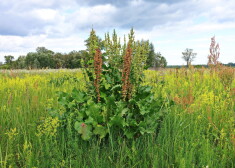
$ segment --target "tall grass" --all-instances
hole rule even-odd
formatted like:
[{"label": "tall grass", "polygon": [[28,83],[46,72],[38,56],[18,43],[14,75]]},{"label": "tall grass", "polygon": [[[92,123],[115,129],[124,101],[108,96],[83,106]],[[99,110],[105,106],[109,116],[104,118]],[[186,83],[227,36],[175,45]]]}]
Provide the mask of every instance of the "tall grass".
[{"label": "tall grass", "polygon": [[[48,109],[52,108],[62,108],[57,102],[57,91],[71,92],[72,88],[85,89],[85,83],[81,71],[51,71],[47,72],[43,71],[34,72],[28,71],[5,71],[0,73],[0,167],[4,168],[11,167],[88,167],[86,168],[97,167],[166,167],[217,167],[219,168],[226,167],[230,168],[235,167],[235,134],[234,119],[235,109],[234,105],[235,95],[234,89],[235,87],[234,72],[233,78],[229,69],[229,76],[224,72],[220,72],[201,69],[200,70],[190,69],[191,70],[182,69],[180,70],[154,71],[145,71],[146,77],[143,83],[154,86],[153,93],[156,97],[163,96],[165,103],[162,105],[168,107],[166,116],[160,125],[160,129],[153,135],[142,136],[133,140],[129,140],[113,133],[109,138],[101,140],[95,138],[89,141],[84,141],[79,138],[68,131],[65,132],[57,130],[57,124],[61,124],[56,119],[50,117]],[[223,83],[226,79],[226,85]],[[43,127],[39,126],[43,123]]]}]

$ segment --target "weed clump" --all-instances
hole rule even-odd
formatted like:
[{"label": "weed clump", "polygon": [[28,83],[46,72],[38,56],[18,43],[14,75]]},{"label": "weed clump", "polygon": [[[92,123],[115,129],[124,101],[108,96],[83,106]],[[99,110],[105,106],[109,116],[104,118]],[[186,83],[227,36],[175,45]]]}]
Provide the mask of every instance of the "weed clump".
[{"label": "weed clump", "polygon": [[[117,42],[117,35],[114,30],[112,41],[109,36],[105,37],[109,40],[105,42],[104,57],[107,59],[103,61],[101,50],[96,44],[98,43],[93,29],[89,38],[90,39],[88,48],[89,54],[94,56],[92,60],[88,61],[89,65],[84,68],[84,74],[87,81],[87,92],[75,89],[71,93],[61,92],[59,94],[59,103],[63,106],[65,110],[62,116],[59,116],[63,126],[61,130],[67,130],[68,125],[72,125],[70,133],[80,135],[83,140],[88,140],[95,135],[101,139],[112,133],[123,137],[132,138],[146,134],[155,134],[164,113],[158,111],[165,110],[162,106],[162,99],[157,100],[152,93],[152,87],[147,85],[144,86],[141,84],[146,63],[148,51],[148,42],[134,40],[134,32],[132,28],[129,35],[129,39],[127,47],[124,46],[120,47]],[[113,58],[119,57],[123,54],[123,60]]]}]

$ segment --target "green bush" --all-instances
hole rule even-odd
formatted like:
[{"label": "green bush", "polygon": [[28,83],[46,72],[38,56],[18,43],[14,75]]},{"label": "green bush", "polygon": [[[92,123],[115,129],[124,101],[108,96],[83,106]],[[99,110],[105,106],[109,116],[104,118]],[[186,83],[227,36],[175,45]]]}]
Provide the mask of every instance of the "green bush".
[{"label": "green bush", "polygon": [[[123,101],[121,94],[120,74],[107,70],[102,72],[101,81],[102,81],[100,86],[101,96],[100,102],[98,104],[96,98],[94,89],[90,88],[89,92],[80,91],[75,89],[70,93],[59,92],[59,103],[64,107],[65,111],[59,118],[64,121],[62,125],[66,128],[69,122],[72,126],[73,124],[72,132],[81,135],[82,139],[87,140],[97,134],[99,138],[103,138],[111,132],[116,133],[120,135],[124,135],[128,138],[138,137],[139,136],[145,134],[155,133],[160,121],[164,114],[163,109],[161,109],[162,101],[160,100],[156,100],[151,92],[151,86],[139,86],[137,89],[135,94],[127,101]],[[114,78],[120,78],[118,80]]]},{"label": "green bush", "polygon": [[[152,87],[147,85],[141,85],[144,74],[143,71],[145,68],[148,51],[148,43],[134,41],[134,33],[132,29],[129,35],[128,45],[124,47],[119,47],[119,49],[124,48],[123,53],[117,52],[121,55],[115,55],[122,59],[107,59],[108,61],[104,63],[101,52],[97,47],[97,39],[91,37],[95,35],[94,30],[92,30],[90,38],[89,54],[91,59],[86,62],[86,68],[83,69],[87,84],[87,90],[83,91],[75,89],[71,93],[59,92],[58,101],[63,106],[62,114],[60,114],[61,110],[52,109],[52,114],[60,118],[62,122],[62,130],[65,131],[69,129],[74,136],[81,135],[82,140],[88,140],[93,136],[97,136],[102,139],[111,133],[129,138],[133,138],[145,134],[151,134],[155,133],[164,114],[164,109],[162,108],[163,100],[159,98],[155,98],[151,91]],[[110,57],[115,57],[114,54],[117,48],[107,45],[115,43],[113,42],[109,42],[106,46],[111,54]],[[106,56],[108,56],[106,51]]]},{"label": "green bush", "polygon": [[7,64],[3,64],[5,65],[2,65],[1,64],[0,69],[11,69],[11,66]]}]

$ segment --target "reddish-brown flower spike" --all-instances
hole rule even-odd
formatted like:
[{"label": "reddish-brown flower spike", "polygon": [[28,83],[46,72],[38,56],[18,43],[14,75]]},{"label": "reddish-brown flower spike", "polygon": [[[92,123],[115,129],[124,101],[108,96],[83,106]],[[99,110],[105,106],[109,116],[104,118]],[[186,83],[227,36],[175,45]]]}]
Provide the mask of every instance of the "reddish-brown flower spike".
[{"label": "reddish-brown flower spike", "polygon": [[132,50],[130,46],[130,43],[129,43],[126,50],[126,54],[124,56],[124,60],[122,76],[122,83],[123,81],[122,88],[122,94],[124,101],[127,97],[130,98],[131,94],[131,85],[130,78],[131,64],[131,60]]},{"label": "reddish-brown flower spike", "polygon": [[96,52],[94,56],[94,64],[95,76],[94,85],[96,90],[97,96],[97,101],[100,102],[100,92],[99,88],[100,86],[100,80],[102,69],[102,54],[100,50],[101,49],[96,49]]},{"label": "reddish-brown flower spike", "polygon": [[208,65],[218,65],[219,63],[218,58],[219,60],[220,52],[220,48],[218,42],[216,45],[215,37],[215,36],[211,38],[210,53],[210,55],[208,57]]}]

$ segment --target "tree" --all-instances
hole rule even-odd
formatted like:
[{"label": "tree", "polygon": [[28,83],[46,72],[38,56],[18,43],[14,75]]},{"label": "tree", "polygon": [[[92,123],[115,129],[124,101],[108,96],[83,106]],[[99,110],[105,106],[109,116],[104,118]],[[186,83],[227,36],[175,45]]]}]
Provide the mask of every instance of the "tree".
[{"label": "tree", "polygon": [[162,56],[160,52],[159,51],[156,55],[155,53],[155,58],[154,62],[155,66],[154,64],[155,68],[159,68],[159,67],[163,68],[167,66],[167,62],[165,58],[165,57]]},{"label": "tree", "polygon": [[27,68],[54,68],[56,67],[54,59],[53,60],[54,52],[50,50],[49,50],[44,47],[38,47],[36,50],[36,52],[32,52],[28,53],[25,59],[25,63]]},{"label": "tree", "polygon": [[53,67],[57,69],[61,68],[65,68],[64,65],[65,60],[64,59],[64,55],[60,53],[55,53],[53,57],[54,66],[56,67]]},{"label": "tree", "polygon": [[162,56],[160,52],[156,53],[155,52],[154,46],[153,43],[149,43],[149,50],[147,58],[147,60],[146,64],[148,68],[155,67],[153,68],[157,68],[162,67],[162,68],[167,66],[167,62],[165,58],[165,57]]},{"label": "tree", "polygon": [[186,62],[187,64],[187,68],[191,63],[196,57],[197,53],[193,53],[193,49],[190,49],[186,48],[185,52],[182,52],[183,56],[182,57]]},{"label": "tree", "polygon": [[53,59],[54,52],[45,48],[46,47],[39,47],[36,49],[37,53],[36,51],[37,57],[37,61],[36,61],[33,63],[37,62],[36,63],[39,67],[37,68],[53,68],[55,67]]},{"label": "tree", "polygon": [[230,62],[226,65],[233,67],[235,67],[235,63]]},{"label": "tree", "polygon": [[35,59],[33,63],[33,68],[35,69],[39,69],[40,67],[40,61],[39,63],[38,59]]},{"label": "tree", "polygon": [[147,62],[146,63],[147,67],[150,67],[148,68],[155,66],[154,63],[155,65],[155,61],[156,57],[155,59],[156,56],[154,47],[153,43],[150,43],[149,46],[149,53],[147,58]]},{"label": "tree", "polygon": [[34,60],[37,59],[37,54],[33,52],[30,52],[26,55],[25,60],[25,64],[26,68],[30,69],[33,68],[34,64]]},{"label": "tree", "polygon": [[81,67],[81,63],[80,63],[82,58],[81,53],[78,51],[71,51],[70,53],[66,54],[63,56],[63,60],[64,68],[68,68],[71,69],[75,68],[79,68]]},{"label": "tree", "polygon": [[11,64],[13,61],[14,60],[14,56],[8,55],[9,56],[4,56],[5,60],[5,64],[7,64],[11,65]]},{"label": "tree", "polygon": [[37,53],[39,53],[52,54],[50,55],[54,54],[54,52],[45,48],[46,47],[37,47],[36,50]]},{"label": "tree", "polygon": [[81,60],[82,58],[85,62],[86,60],[89,56],[89,54],[87,50],[80,50],[79,53],[81,57]]},{"label": "tree", "polygon": [[71,66],[71,68],[77,68],[81,67],[81,56],[80,52],[74,50],[72,51],[67,55],[71,55],[72,59]]},{"label": "tree", "polygon": [[18,69],[22,69],[26,68],[25,61],[25,56],[19,56],[17,60],[13,62],[15,62],[14,68]]}]

